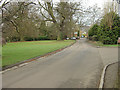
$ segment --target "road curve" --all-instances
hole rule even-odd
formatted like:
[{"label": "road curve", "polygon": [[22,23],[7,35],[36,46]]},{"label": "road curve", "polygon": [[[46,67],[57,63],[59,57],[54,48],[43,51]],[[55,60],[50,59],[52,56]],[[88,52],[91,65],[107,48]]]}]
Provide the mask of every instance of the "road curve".
[{"label": "road curve", "polygon": [[99,50],[99,48],[93,47],[86,42],[86,39],[82,39],[80,40],[79,40],[73,45],[55,54],[45,58],[41,58],[35,61],[31,62],[27,65],[14,70],[9,71],[3,74],[2,79],[3,77],[3,88],[98,88],[100,77],[104,65]]}]

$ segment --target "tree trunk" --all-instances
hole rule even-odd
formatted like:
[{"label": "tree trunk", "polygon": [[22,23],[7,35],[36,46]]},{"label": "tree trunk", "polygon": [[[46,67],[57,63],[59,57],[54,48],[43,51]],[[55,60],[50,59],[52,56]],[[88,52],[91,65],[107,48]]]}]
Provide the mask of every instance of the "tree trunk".
[{"label": "tree trunk", "polygon": [[57,40],[63,40],[63,33],[62,32],[64,28],[63,29],[64,23],[64,19],[62,19],[59,30]]},{"label": "tree trunk", "polygon": [[63,40],[62,33],[60,30],[58,33],[57,39],[58,41]]},{"label": "tree trunk", "polygon": [[6,46],[6,42],[5,38],[2,38],[2,48],[5,44]]},{"label": "tree trunk", "polygon": [[112,25],[110,25],[110,30],[112,30]]},{"label": "tree trunk", "polygon": [[24,41],[24,36],[20,35],[20,41]]}]

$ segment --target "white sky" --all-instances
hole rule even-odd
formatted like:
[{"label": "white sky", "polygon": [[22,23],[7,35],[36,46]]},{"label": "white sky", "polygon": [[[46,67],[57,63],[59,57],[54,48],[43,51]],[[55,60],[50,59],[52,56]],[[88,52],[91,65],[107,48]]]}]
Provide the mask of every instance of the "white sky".
[{"label": "white sky", "polygon": [[[83,0],[83,1],[86,7],[87,6],[92,6],[96,4],[99,5],[97,6],[102,8],[104,5],[104,3],[109,1],[111,0]],[[70,0],[69,1],[73,2],[78,2],[82,0]],[[59,2],[61,0],[52,0],[55,2]],[[69,0],[66,0],[63,1],[68,1]]]},{"label": "white sky", "polygon": [[[106,2],[110,2],[112,0],[82,0],[84,3],[86,7],[88,6],[92,6],[96,4],[99,5],[97,6],[103,8],[104,6],[105,1]],[[80,2],[81,0],[70,0],[68,1],[75,2]],[[52,0],[55,2],[59,2],[61,0]],[[63,1],[67,1],[69,0],[65,0]]]},{"label": "white sky", "polygon": [[[105,2],[112,1],[110,0],[65,0],[63,1],[67,1],[76,2],[83,1],[86,7],[88,6],[92,6],[96,4],[99,5],[97,6],[102,8],[103,7]],[[59,2],[61,0],[53,0],[53,2]],[[28,1],[26,0],[12,0],[15,1]],[[48,1],[50,0],[45,0]],[[2,0],[4,1],[6,0]],[[7,0],[9,1],[11,0]],[[35,1],[37,0],[33,0]]]},{"label": "white sky", "polygon": [[89,6],[94,6],[92,5],[97,4],[99,8],[100,7],[103,7],[104,3],[106,0],[86,0],[86,4]]}]

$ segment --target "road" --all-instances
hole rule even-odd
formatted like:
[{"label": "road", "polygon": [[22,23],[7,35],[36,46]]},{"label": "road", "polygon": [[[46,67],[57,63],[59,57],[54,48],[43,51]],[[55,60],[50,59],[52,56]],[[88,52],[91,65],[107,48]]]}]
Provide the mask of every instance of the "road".
[{"label": "road", "polygon": [[35,61],[31,62],[27,65],[14,70],[9,71],[3,74],[3,88],[97,88],[99,84],[100,76],[102,72],[103,67],[107,64],[111,62],[114,62],[118,60],[117,52],[117,48],[97,48],[92,46],[86,42],[86,39],[83,39],[79,40],[73,45],[53,55],[43,58],[41,58]]}]

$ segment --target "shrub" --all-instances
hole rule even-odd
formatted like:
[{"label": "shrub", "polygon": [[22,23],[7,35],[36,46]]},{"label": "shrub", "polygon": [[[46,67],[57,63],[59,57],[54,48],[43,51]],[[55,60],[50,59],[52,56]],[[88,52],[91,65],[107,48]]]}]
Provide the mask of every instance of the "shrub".
[{"label": "shrub", "polygon": [[[120,17],[116,14],[114,12],[110,12],[106,14],[101,21],[101,22],[99,26],[95,24],[95,25],[92,26],[94,27],[91,27],[88,33],[89,39],[92,40],[97,41],[97,40],[102,42],[104,44],[117,44],[118,37],[120,37]],[[110,16],[110,15],[114,15],[112,19],[113,19],[113,21],[111,25],[109,23],[105,17],[107,17],[107,15]],[[111,14],[112,13],[114,14]]]},{"label": "shrub", "polygon": [[40,36],[36,39],[39,40],[48,40],[50,39],[46,36]]},{"label": "shrub", "polygon": [[105,37],[104,39],[103,37],[102,43],[105,44],[111,44],[111,40],[110,37]]},{"label": "shrub", "polygon": [[40,36],[35,38],[33,37],[25,37],[25,41],[32,41],[45,40],[51,40],[46,36]]},{"label": "shrub", "polygon": [[33,41],[34,40],[33,37],[25,37],[24,40],[27,41]]},{"label": "shrub", "polygon": [[97,34],[99,26],[96,24],[92,26],[88,32],[89,40],[94,40],[94,41],[98,40]]},{"label": "shrub", "polygon": [[11,38],[11,42],[13,42],[20,41],[20,37],[15,37],[15,36]]},{"label": "shrub", "polygon": [[92,38],[93,41],[98,41],[98,39],[97,35],[93,35]]}]

